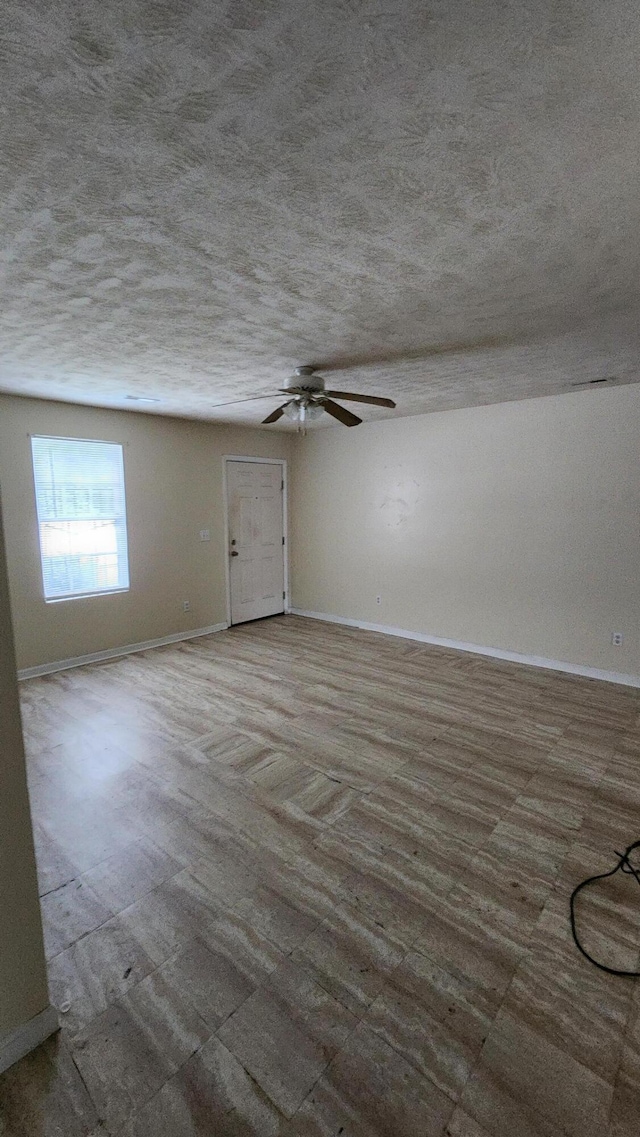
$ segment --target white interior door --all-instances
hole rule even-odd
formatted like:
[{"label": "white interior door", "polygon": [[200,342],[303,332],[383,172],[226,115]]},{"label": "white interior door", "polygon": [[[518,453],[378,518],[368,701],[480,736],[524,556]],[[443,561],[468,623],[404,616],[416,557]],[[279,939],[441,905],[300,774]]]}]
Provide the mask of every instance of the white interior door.
[{"label": "white interior door", "polygon": [[283,505],[283,466],[278,464],[231,460],[227,464],[227,480],[229,535],[229,568],[231,611],[231,623],[234,624],[284,612],[284,528]]}]

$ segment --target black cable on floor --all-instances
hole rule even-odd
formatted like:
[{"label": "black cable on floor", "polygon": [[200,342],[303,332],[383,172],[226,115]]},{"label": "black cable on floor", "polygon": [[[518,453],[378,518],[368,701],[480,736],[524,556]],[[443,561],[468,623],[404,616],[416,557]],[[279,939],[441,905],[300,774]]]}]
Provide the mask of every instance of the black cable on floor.
[{"label": "black cable on floor", "polygon": [[594,959],[581,944],[576,931],[575,908],[575,900],[579,893],[586,887],[595,882],[612,876],[619,871],[635,876],[636,881],[640,886],[640,872],[629,862],[629,854],[634,850],[640,847],[640,839],[629,846],[622,855],[614,850],[619,862],[611,871],[590,877],[579,884],[573,891],[570,898],[570,909],[571,927],[574,941],[580,952],[594,965],[608,974],[630,977],[640,977],[640,971],[633,971],[614,969]]}]

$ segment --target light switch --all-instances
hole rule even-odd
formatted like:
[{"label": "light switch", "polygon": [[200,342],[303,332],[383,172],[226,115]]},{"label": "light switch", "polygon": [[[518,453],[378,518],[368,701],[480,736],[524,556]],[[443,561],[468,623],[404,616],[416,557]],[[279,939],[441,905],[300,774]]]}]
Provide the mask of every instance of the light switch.
[{"label": "light switch", "polygon": [[209,529],[201,529],[200,532],[200,540],[204,542],[210,541],[210,533]]}]

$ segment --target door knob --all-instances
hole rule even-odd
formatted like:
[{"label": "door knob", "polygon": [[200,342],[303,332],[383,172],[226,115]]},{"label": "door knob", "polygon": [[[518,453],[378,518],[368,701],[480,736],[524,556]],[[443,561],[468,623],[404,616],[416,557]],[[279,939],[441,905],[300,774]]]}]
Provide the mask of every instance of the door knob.
[{"label": "door knob", "polygon": [[232,557],[237,557],[239,554],[237,550],[231,550],[230,555]]}]

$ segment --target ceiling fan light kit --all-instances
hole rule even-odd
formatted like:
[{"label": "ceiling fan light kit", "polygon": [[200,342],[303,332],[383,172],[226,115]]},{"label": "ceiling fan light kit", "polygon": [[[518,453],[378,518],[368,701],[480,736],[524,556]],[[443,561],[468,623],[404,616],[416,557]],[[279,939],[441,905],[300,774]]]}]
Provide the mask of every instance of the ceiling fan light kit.
[{"label": "ceiling fan light kit", "polygon": [[397,405],[390,399],[373,396],[360,395],[349,392],[326,391],[324,381],[310,364],[298,367],[282,389],[280,393],[293,396],[264,419],[262,424],[271,424],[279,420],[283,415],[297,423],[299,432],[305,435],[307,423],[318,419],[324,411],[348,427],[359,425],[363,420],[332,400],[352,401],[393,408]]},{"label": "ceiling fan light kit", "polygon": [[323,408],[318,402],[306,401],[302,399],[293,399],[284,406],[284,414],[291,420],[299,423],[303,425],[307,422],[314,421],[321,417],[323,412]]}]

